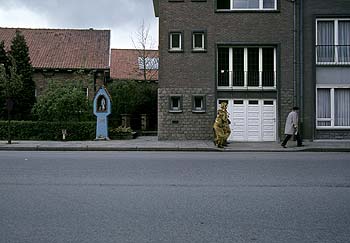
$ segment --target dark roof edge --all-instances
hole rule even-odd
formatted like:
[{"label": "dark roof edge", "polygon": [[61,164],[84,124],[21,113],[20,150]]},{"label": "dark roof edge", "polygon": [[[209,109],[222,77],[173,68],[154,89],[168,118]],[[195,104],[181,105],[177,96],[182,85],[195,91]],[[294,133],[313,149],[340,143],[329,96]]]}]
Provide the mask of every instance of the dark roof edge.
[{"label": "dark roof edge", "polygon": [[156,17],[159,17],[159,0],[153,0],[154,12]]},{"label": "dark roof edge", "polygon": [[[143,49],[139,49],[125,48],[126,49],[122,48],[111,48],[111,50],[115,50],[130,51],[142,51]],[[147,51],[160,51],[157,49],[145,49]]]},{"label": "dark roof edge", "polygon": [[110,67],[104,68],[96,68],[92,67],[84,68],[71,68],[63,67],[65,68],[61,67],[33,67],[34,70],[62,70],[66,71],[69,70],[76,71],[83,70],[87,70],[94,71],[92,70],[101,71],[110,71]]},{"label": "dark roof edge", "polygon": [[20,27],[0,27],[0,29],[5,29],[22,30],[44,30],[61,31],[104,31],[111,32],[111,30],[109,29],[104,29],[86,28],[38,28]]}]

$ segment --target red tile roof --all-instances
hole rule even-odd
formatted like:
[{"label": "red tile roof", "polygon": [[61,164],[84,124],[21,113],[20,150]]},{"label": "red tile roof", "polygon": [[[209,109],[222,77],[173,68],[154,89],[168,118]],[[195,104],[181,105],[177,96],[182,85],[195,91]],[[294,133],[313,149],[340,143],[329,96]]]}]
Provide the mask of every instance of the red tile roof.
[{"label": "red tile roof", "polygon": [[[143,74],[143,70],[140,70],[138,61],[138,57],[143,56],[139,54],[141,50],[133,49],[111,49],[111,56],[110,75],[111,79],[130,80],[144,80]],[[156,81],[158,80],[158,70],[147,70],[147,80],[151,80]],[[158,50],[146,50],[146,56],[152,58],[159,58]]]},{"label": "red tile roof", "polygon": [[63,69],[109,69],[110,38],[110,30],[78,29],[38,29],[16,28],[0,28],[0,41],[4,40],[6,49],[10,48],[11,42],[15,34],[16,30],[19,30],[25,37],[29,50],[32,66],[36,68]]}]

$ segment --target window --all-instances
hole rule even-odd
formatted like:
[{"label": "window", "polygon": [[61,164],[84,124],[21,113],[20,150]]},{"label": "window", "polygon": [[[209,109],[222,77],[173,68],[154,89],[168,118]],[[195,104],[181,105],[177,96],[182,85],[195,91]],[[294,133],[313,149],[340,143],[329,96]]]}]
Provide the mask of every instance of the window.
[{"label": "window", "polygon": [[182,112],[182,97],[179,95],[173,95],[175,96],[171,96],[169,102],[170,102],[169,107],[169,112]]},{"label": "window", "polygon": [[195,112],[205,112],[205,96],[203,95],[194,95],[192,98],[192,111]]},{"label": "window", "polygon": [[274,86],[274,84],[275,76],[274,78],[275,72],[275,59],[274,48],[263,48],[262,51],[262,86]]},{"label": "window", "polygon": [[142,70],[146,69],[147,70],[158,70],[159,60],[159,58],[157,57],[138,57],[138,61],[139,69]]},{"label": "window", "polygon": [[274,105],[274,101],[270,100],[264,100],[264,105]]},{"label": "window", "polygon": [[244,86],[244,48],[233,48],[233,69],[232,73],[233,81],[233,86]]},{"label": "window", "polygon": [[206,46],[205,41],[206,43],[205,36],[205,32],[203,31],[194,31],[192,35],[192,47],[193,51],[204,51],[206,48]]},{"label": "window", "polygon": [[218,86],[229,86],[229,48],[218,48]]},{"label": "window", "polygon": [[350,19],[318,19],[316,22],[316,60],[317,64],[324,64],[328,65],[335,64],[350,64]]},{"label": "window", "polygon": [[248,104],[251,105],[258,105],[259,103],[259,101],[257,100],[249,100]]},{"label": "window", "polygon": [[169,50],[172,51],[182,51],[182,33],[180,32],[171,32],[169,36]]},{"label": "window", "polygon": [[217,9],[220,10],[276,10],[277,8],[277,0],[217,0]]},{"label": "window", "polygon": [[249,48],[247,49],[248,53],[247,58],[248,58],[247,75],[247,85],[250,86],[259,86],[259,48]]},{"label": "window", "polygon": [[316,121],[316,128],[350,128],[350,87],[346,88],[342,87],[341,88],[331,87],[317,87],[317,102],[316,112],[317,116]]},{"label": "window", "polygon": [[265,88],[276,89],[276,49],[272,47],[220,47],[218,50],[218,87],[221,88]]}]

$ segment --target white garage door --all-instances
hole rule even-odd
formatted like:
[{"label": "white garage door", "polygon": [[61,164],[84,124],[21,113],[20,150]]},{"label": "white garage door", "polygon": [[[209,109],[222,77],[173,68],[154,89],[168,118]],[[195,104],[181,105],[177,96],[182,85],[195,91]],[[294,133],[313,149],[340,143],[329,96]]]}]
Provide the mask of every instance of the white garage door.
[{"label": "white garage door", "polygon": [[[230,141],[276,141],[276,100],[266,99],[225,99],[228,103],[228,108],[229,116],[231,123],[231,134],[229,138]],[[218,103],[225,100],[220,99]]]}]

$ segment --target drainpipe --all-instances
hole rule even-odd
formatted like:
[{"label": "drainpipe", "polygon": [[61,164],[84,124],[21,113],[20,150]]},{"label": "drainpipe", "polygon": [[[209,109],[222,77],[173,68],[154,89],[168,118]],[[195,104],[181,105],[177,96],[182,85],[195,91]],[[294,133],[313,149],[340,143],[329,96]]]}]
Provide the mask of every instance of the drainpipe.
[{"label": "drainpipe", "polygon": [[296,105],[297,103],[297,91],[296,72],[296,64],[297,66],[296,55],[297,52],[296,47],[296,31],[297,33],[296,24],[296,0],[291,0],[291,1],[293,4],[293,104]]},{"label": "drainpipe", "polygon": [[303,124],[304,112],[304,93],[303,91],[304,87],[303,68],[304,63],[303,52],[303,0],[300,0],[299,7],[299,45],[300,45],[299,49],[300,67],[300,86],[299,90],[300,94],[300,119]]}]

